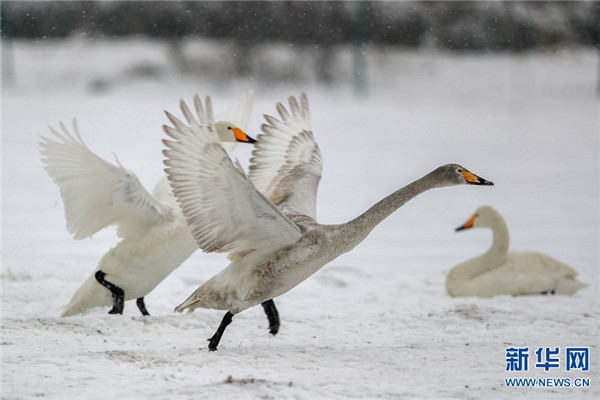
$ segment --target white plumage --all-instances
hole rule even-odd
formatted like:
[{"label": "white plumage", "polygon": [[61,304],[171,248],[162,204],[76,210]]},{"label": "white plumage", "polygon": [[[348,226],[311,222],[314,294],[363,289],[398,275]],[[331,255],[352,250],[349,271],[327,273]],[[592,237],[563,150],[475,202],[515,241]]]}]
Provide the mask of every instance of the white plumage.
[{"label": "white plumage", "polygon": [[220,327],[210,341],[209,350],[215,350],[224,331],[234,315],[252,306],[267,302],[291,289],[341,254],[349,251],[364,239],[375,226],[407,201],[425,191],[437,187],[470,183],[484,185],[492,185],[454,163],[441,167],[383,199],[366,212],[352,221],[338,225],[321,225],[315,221],[316,196],[322,168],[321,154],[311,131],[308,102],[304,92],[298,102],[294,97],[289,98],[290,111],[278,103],[277,108],[281,119],[265,116],[267,122],[255,146],[248,176],[228,158],[205,117],[206,113],[198,96],[194,98],[195,117],[183,100],[180,104],[186,123],[167,113],[173,126],[164,126],[165,131],[172,140],[165,140],[166,171],[174,193],[200,247],[205,251],[228,252],[232,263],[201,286],[175,309],[180,312],[200,307],[227,310]]},{"label": "white plumage", "polygon": [[[100,284],[96,274],[102,270],[104,280],[122,289],[124,297],[120,302],[137,298],[141,313],[146,313],[143,298],[195,251],[198,247],[165,178],[161,179],[151,194],[144,188],[135,174],[122,166],[116,157],[114,164],[99,157],[86,146],[74,120],[72,133],[60,122],[60,132],[51,127],[52,138],[41,137],[42,159],[46,171],[59,188],[63,201],[68,231],[77,239],[87,238],[107,226],[117,225],[117,235],[123,239],[103,256],[94,272],[77,291],[62,312],[62,316],[78,314],[92,307],[113,305],[112,313],[122,313],[122,304],[117,306],[114,292]],[[220,117],[228,119],[212,126],[220,140],[228,142],[231,148],[246,134],[242,131],[233,131],[246,129],[253,103],[253,93],[244,94]]]},{"label": "white plumage", "polygon": [[449,295],[454,296],[466,296],[489,297],[501,295],[561,294],[570,295],[587,285],[576,279],[577,273],[574,269],[559,261],[542,253],[529,251],[525,252],[509,252],[509,234],[507,226],[500,214],[490,206],[481,206],[466,223],[456,229],[461,230],[472,228],[490,228],[493,233],[493,243],[490,249],[481,255],[457,265],[448,274],[446,280],[446,288]]}]

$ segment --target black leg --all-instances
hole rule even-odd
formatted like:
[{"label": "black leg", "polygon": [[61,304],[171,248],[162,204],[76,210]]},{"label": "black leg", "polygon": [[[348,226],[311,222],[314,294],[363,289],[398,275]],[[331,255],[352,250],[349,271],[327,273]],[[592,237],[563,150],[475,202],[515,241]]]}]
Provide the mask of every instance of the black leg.
[{"label": "black leg", "polygon": [[209,341],[209,345],[208,347],[210,351],[216,351],[221,338],[226,328],[232,321],[234,314],[228,311],[223,318],[221,322],[219,327],[215,333],[212,338],[208,339]]},{"label": "black leg", "polygon": [[144,300],[144,297],[141,297],[136,300],[137,307],[144,316],[150,316],[150,315],[146,308]]},{"label": "black leg", "polygon": [[106,274],[100,270],[95,273],[96,280],[103,286],[110,290],[113,300],[113,308],[109,312],[109,314],[122,314],[124,307],[124,291],[119,287],[108,281],[104,279]]},{"label": "black leg", "polygon": [[277,309],[273,300],[272,299],[266,301],[261,304],[268,318],[269,322],[269,328],[271,334],[276,335],[278,332],[280,325],[279,317]]}]

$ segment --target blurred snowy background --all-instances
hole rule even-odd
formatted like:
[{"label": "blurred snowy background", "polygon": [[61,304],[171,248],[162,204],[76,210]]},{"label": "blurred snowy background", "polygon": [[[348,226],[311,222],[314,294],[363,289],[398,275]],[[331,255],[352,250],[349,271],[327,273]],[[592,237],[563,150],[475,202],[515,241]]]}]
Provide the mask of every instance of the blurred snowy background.
[{"label": "blurred snowy background", "polygon": [[[120,1],[58,2],[2,2],[2,399],[119,397],[132,399],[245,398],[599,398],[598,368],[600,231],[599,222],[599,146],[600,2],[124,2]],[[223,256],[197,252],[146,298],[151,318],[140,318],[134,306],[127,303],[124,317],[106,315],[106,310],[60,320],[60,309],[117,239],[112,229],[87,240],[75,242],[66,231],[60,195],[41,166],[37,136],[48,134],[47,126],[77,118],[83,138],[94,152],[109,160],[113,151],[149,190],[162,176],[163,109],[177,113],[177,102],[196,93],[212,95],[217,111],[249,88],[257,95],[248,134],[258,135],[263,113],[275,114],[275,103],[306,90],[310,100],[314,132],[325,159],[318,201],[318,219],[325,224],[351,220],[383,196],[447,162],[457,162],[497,184],[489,188],[460,187],[431,191],[412,201],[381,224],[358,248],[339,258],[278,301],[283,327],[276,337],[269,336],[262,310],[255,308],[236,316],[216,353],[209,354],[205,347],[223,313],[201,309],[190,315],[173,315],[172,310],[198,286],[227,264]],[[571,298],[559,296],[481,299],[449,299],[444,290],[444,276],[452,266],[485,250],[492,239],[488,231],[453,233],[479,205],[488,203],[501,211],[510,228],[512,249],[542,251],[574,267],[589,286]],[[591,388],[506,388],[505,347],[575,346],[591,347]],[[570,376],[563,371],[534,371],[520,376]],[[238,145],[235,153],[245,165],[252,149]]]},{"label": "blurred snowy background", "polygon": [[[368,63],[391,52],[415,49],[443,52],[481,55],[493,52],[516,52],[520,54],[529,50],[550,50],[567,46],[598,47],[600,13],[597,2],[519,2],[491,1],[467,2],[376,2],[363,1],[345,2],[275,2],[255,1],[243,2],[129,1],[13,2],[2,3],[3,71],[7,83],[18,77],[11,49],[12,40],[24,40],[42,46],[66,40],[80,40],[82,45],[92,46],[99,41],[107,45],[127,39],[146,39],[161,49],[162,57],[147,55],[125,69],[117,63],[104,64],[107,69],[127,75],[120,77],[155,79],[176,74],[190,76],[200,79],[218,79],[232,84],[232,78],[245,78],[270,86],[310,80],[322,84],[353,84],[365,91],[370,78],[378,82],[378,71],[369,74]],[[105,75],[88,82],[91,90],[101,91],[116,83],[115,76]]]}]

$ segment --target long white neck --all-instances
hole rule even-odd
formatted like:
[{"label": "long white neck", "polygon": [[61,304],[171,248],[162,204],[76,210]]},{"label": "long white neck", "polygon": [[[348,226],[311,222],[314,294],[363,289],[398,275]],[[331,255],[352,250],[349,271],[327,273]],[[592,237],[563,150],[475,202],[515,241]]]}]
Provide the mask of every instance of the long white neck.
[{"label": "long white neck", "polygon": [[365,212],[356,218],[344,224],[337,225],[336,243],[341,254],[351,250],[366,238],[373,229],[386,218],[407,202],[424,192],[434,188],[452,185],[454,183],[442,183],[437,179],[434,171],[387,196],[375,204]]},{"label": "long white neck", "polygon": [[455,267],[448,275],[448,279],[457,281],[466,282],[501,265],[505,262],[508,253],[509,245],[509,234],[508,229],[504,221],[500,215],[496,214],[490,220],[489,226],[493,233],[493,241],[491,247],[484,253]]},{"label": "long white neck", "polygon": [[491,247],[483,255],[488,263],[490,269],[497,267],[505,262],[509,247],[509,234],[507,226],[505,222],[500,215],[496,214],[490,227],[493,233],[493,239]]}]

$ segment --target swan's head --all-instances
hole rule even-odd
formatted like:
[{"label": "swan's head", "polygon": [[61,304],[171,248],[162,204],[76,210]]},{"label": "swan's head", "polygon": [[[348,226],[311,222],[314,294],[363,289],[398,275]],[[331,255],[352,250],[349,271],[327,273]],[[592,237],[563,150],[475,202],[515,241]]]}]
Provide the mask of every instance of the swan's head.
[{"label": "swan's head", "polygon": [[222,143],[232,142],[253,143],[257,142],[256,140],[247,135],[243,130],[239,128],[235,125],[227,121],[219,121],[215,123],[215,128],[218,135]]},{"label": "swan's head", "polygon": [[472,228],[483,227],[491,227],[495,226],[496,222],[501,218],[500,214],[494,209],[490,206],[485,205],[478,208],[474,214],[462,225],[456,228],[455,231],[459,231]]},{"label": "swan's head", "polygon": [[465,168],[457,164],[447,164],[437,169],[433,173],[438,176],[438,180],[443,186],[467,184],[472,185],[493,185],[493,182],[487,180],[476,175]]}]

